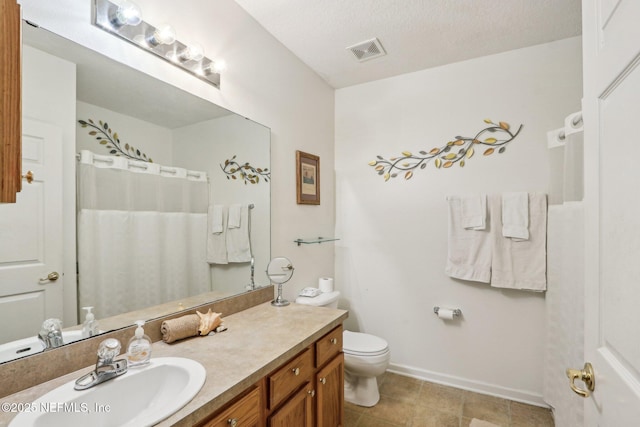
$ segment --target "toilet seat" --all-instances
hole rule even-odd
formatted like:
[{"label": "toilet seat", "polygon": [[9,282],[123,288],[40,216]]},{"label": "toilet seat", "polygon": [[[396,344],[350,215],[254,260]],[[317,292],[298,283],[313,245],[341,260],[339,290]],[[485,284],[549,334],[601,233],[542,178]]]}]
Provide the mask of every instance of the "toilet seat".
[{"label": "toilet seat", "polygon": [[343,351],[345,354],[357,356],[379,356],[389,352],[388,343],[382,338],[372,335],[364,333],[353,332],[345,330],[343,333]]}]

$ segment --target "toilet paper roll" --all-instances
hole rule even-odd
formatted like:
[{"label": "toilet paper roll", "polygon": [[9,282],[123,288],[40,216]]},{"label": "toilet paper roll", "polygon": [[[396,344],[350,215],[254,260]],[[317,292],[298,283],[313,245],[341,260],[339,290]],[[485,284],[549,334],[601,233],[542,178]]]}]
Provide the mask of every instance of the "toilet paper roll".
[{"label": "toilet paper roll", "polygon": [[438,313],[437,313],[439,318],[442,319],[450,320],[454,318],[454,311],[450,309],[443,308],[439,308]]},{"label": "toilet paper roll", "polygon": [[333,278],[320,278],[318,282],[318,288],[322,291],[320,292],[326,293],[333,292],[334,288],[334,282]]}]

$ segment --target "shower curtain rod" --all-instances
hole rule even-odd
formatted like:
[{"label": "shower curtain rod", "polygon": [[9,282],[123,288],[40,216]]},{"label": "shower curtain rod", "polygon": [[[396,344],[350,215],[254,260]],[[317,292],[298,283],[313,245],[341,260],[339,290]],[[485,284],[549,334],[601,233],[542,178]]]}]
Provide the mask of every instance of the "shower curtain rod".
[{"label": "shower curtain rod", "polygon": [[[151,167],[152,169],[150,173],[165,176],[175,176],[179,178],[181,173],[185,174],[181,177],[192,178],[196,180],[209,181],[209,177],[207,173],[202,171],[195,171],[177,167],[167,166],[142,161],[107,155],[100,155],[87,150],[83,150],[79,153],[76,153],[76,160],[81,162],[94,164],[101,163],[110,165],[114,165],[115,161],[122,162],[126,162],[126,170],[131,170],[138,169],[146,172]],[[122,169],[121,163],[119,168]]]}]

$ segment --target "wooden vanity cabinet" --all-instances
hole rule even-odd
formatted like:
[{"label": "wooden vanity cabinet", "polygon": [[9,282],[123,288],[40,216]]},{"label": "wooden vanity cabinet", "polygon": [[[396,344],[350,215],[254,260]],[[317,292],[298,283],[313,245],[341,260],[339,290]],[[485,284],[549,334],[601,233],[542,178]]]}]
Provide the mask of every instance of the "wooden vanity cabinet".
[{"label": "wooden vanity cabinet", "polygon": [[251,388],[215,414],[213,418],[200,425],[200,427],[342,427],[344,422],[344,356],[342,352],[342,326],[340,325],[269,374]]},{"label": "wooden vanity cabinet", "polygon": [[281,377],[283,373],[290,373],[292,368],[301,364],[301,360],[308,361],[309,356],[313,356],[312,369],[306,376],[304,382],[300,381],[299,386],[292,386],[288,389],[288,393],[278,389],[279,395],[286,394],[290,396],[280,406],[280,401],[272,401],[267,420],[267,427],[342,427],[344,418],[344,357],[342,351],[342,326],[340,325],[318,340],[311,346],[282,367],[267,377],[269,386],[273,384],[272,379]]},{"label": "wooden vanity cabinet", "polygon": [[21,17],[20,6],[16,0],[0,0],[0,203],[16,203],[16,193],[21,190],[21,89]]}]

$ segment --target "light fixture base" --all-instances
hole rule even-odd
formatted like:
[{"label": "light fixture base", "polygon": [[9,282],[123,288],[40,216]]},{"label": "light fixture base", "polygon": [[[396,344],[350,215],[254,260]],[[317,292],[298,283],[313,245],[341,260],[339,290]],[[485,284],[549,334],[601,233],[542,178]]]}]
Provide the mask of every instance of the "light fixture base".
[{"label": "light fixture base", "polygon": [[93,25],[100,28],[129,42],[144,50],[157,56],[177,67],[220,89],[220,74],[216,70],[214,61],[206,57],[198,61],[192,60],[183,61],[179,57],[179,53],[187,49],[186,45],[177,40],[170,44],[150,44],[145,42],[157,29],[143,20],[135,26],[129,25],[114,26],[112,17],[119,6],[108,0],[94,0],[93,17]]}]

